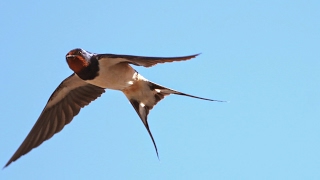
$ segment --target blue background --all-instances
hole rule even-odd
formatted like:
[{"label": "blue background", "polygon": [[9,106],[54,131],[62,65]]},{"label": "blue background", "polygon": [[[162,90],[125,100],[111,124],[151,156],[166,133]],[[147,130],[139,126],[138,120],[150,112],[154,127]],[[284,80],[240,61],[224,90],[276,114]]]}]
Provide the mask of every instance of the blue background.
[{"label": "blue background", "polygon": [[12,1],[0,1],[1,86],[0,91],[0,162],[4,165],[22,142],[36,121],[51,94],[61,81],[72,73],[65,61],[65,54],[71,49],[80,47],[92,52],[154,56],[176,56],[203,53],[190,61],[157,65],[151,68],[135,67],[146,78],[161,85],[198,96],[229,101],[225,103],[211,102],[173,95],[160,102],[149,114],[149,124],[158,146],[160,162],[157,158],[151,140],[139,118],[122,92],[109,90],[100,98],[82,110],[78,116],[58,134],[0,172],[0,179],[271,179],[320,179],[320,50],[320,10],[320,1],[277,0],[261,1],[250,0],[204,1],[62,1]]}]

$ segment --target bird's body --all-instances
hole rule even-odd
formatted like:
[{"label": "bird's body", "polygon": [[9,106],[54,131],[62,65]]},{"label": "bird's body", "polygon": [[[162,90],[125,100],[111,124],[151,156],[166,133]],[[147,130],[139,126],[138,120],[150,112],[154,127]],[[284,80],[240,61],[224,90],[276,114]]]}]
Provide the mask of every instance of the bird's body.
[{"label": "bird's body", "polygon": [[154,140],[148,125],[147,116],[150,110],[162,99],[167,95],[173,94],[182,95],[205,100],[214,101],[218,101],[190,95],[167,88],[156,84],[149,81],[141,75],[129,65],[132,64],[139,66],[150,67],[159,63],[187,60],[196,57],[197,55],[178,57],[165,58],[159,57],[148,57],[110,54],[94,54],[78,48],[70,51],[66,56],[67,63],[74,73],[63,81],[52,94],[37,121],[23,142],[5,166],[5,167],[22,156],[41,144],[41,143],[50,138],[57,133],[79,113],[80,109],[87,105],[92,101],[101,96],[105,91],[105,89],[110,89],[122,91],[126,96],[136,111],[146,128],[152,140],[157,153],[158,154],[157,148]]},{"label": "bird's body", "polygon": [[92,80],[88,80],[85,82],[87,82],[94,85],[108,89],[118,90],[122,90],[130,86],[136,79],[136,72],[129,64],[125,63],[121,63],[115,64],[112,62],[106,60],[102,60],[98,62],[101,67],[107,67],[105,68],[101,68],[99,71],[99,76]]}]

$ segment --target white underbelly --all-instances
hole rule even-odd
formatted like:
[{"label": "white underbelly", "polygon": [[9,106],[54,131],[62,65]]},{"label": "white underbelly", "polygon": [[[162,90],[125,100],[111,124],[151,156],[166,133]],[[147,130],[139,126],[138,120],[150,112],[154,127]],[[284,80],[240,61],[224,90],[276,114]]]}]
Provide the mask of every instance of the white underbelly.
[{"label": "white underbelly", "polygon": [[[132,68],[129,64],[123,63],[116,64],[109,67],[103,64],[103,62],[100,64],[99,75],[92,80],[87,80],[88,83],[104,88],[117,90],[121,90],[133,84],[137,75],[136,71]],[[103,67],[108,67],[106,68],[101,68]]]}]

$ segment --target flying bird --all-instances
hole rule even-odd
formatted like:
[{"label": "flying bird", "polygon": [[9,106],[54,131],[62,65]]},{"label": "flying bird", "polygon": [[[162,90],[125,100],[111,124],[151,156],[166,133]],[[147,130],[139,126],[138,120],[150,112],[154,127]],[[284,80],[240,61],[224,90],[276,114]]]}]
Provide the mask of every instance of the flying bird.
[{"label": "flying bird", "polygon": [[150,136],[158,157],[158,152],[156,144],[149,127],[147,117],[150,110],[161,100],[166,96],[172,94],[187,96],[204,100],[221,102],[223,101],[208,99],[187,94],[171,89],[167,88],[149,81],[137,72],[131,65],[150,67],[160,63],[188,60],[197,56],[198,54],[188,56],[176,57],[149,57],[125,55],[107,54],[101,54],[91,53],[83,49],[78,48],[72,50],[66,54],[66,61],[70,68],[74,73],[61,82],[61,83],[52,94],[35,124],[23,142],[4,167],[6,167],[44,142],[63,129],[66,124],[70,123],[73,118],[79,113],[80,109],[87,105],[102,95],[106,89],[118,90],[123,92],[130,102],[142,121]]}]

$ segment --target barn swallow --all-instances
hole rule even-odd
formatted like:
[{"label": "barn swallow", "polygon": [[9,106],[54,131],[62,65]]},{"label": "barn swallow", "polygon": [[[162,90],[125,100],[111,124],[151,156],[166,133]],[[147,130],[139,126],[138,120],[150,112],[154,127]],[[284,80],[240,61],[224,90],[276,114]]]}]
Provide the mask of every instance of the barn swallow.
[{"label": "barn swallow", "polygon": [[172,94],[187,96],[204,100],[213,101],[220,101],[195,96],[187,94],[171,89],[162,86],[149,81],[132,68],[130,64],[138,66],[150,67],[160,63],[188,60],[197,56],[198,54],[188,56],[176,57],[149,57],[125,55],[107,54],[101,54],[91,53],[83,49],[77,48],[66,54],[66,61],[70,68],[74,73],[65,79],[56,89],[52,94],[35,124],[27,136],[18,149],[4,167],[5,167],[49,139],[55,134],[62,130],[64,126],[71,122],[72,119],[79,113],[80,109],[87,105],[102,95],[106,89],[121,90],[128,99],[139,116],[148,132],[152,141],[158,157],[158,152],[156,144],[149,127],[147,117],[150,110],[161,100],[166,96]]}]

